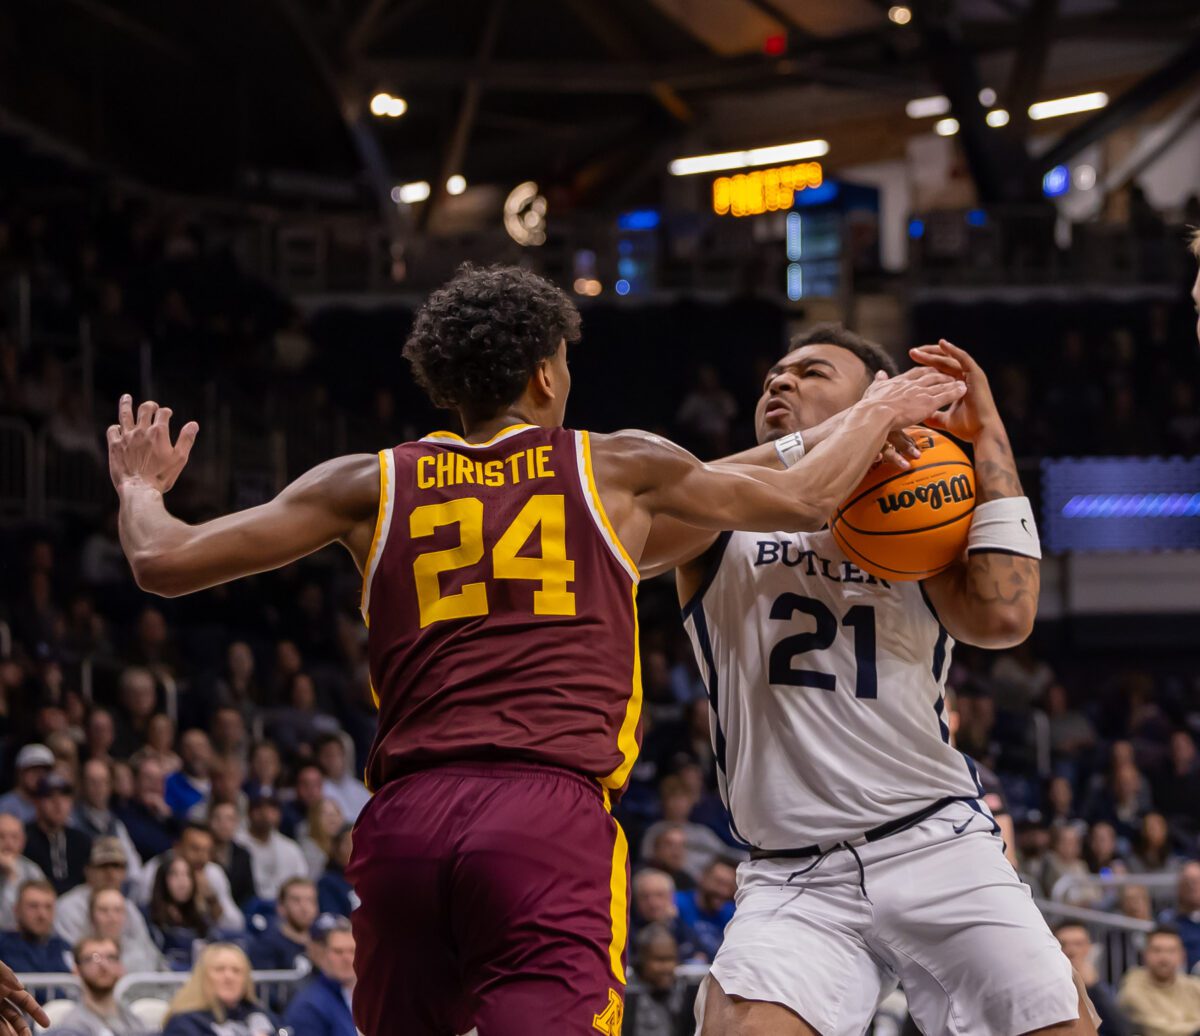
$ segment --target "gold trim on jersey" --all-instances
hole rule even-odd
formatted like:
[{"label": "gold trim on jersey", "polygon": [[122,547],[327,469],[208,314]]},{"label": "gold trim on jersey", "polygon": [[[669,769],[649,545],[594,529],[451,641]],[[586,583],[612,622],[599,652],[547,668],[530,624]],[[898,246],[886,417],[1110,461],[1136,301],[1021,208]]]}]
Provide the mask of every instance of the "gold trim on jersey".
[{"label": "gold trim on jersey", "polygon": [[639,754],[639,747],[636,735],[642,707],[643,697],[640,664],[639,629],[636,598],[637,586],[636,582],[631,588],[631,605],[634,624],[632,652],[632,670],[631,691],[617,739],[617,746],[622,756],[622,762],[609,774],[600,780],[603,786],[616,790],[624,786]]},{"label": "gold trim on jersey", "polygon": [[599,530],[617,559],[636,583],[640,577],[637,567],[621,542],[607,515],[595,480],[591,457],[590,434],[585,431],[575,432],[577,439],[577,459],[581,476],[581,481],[585,487],[585,500]]},{"label": "gold trim on jersey", "polygon": [[380,493],[376,523],[364,573],[360,601],[360,608],[366,627],[370,626],[369,613],[371,585],[383,551],[392,519],[395,483],[394,458],[391,449],[378,452],[380,468]]},{"label": "gold trim on jersey", "polygon": [[538,426],[527,424],[518,424],[502,429],[486,441],[477,443],[470,442],[456,433],[448,431],[436,431],[429,433],[419,441],[423,442],[438,442],[445,441],[452,442],[457,445],[473,448],[481,448],[489,446],[515,435]]},{"label": "gold trim on jersey", "polygon": [[622,986],[627,982],[622,960],[628,937],[628,921],[629,911],[627,870],[628,866],[628,843],[624,832],[619,822],[613,817],[615,835],[610,876],[610,914],[612,926],[612,935],[609,947],[609,958],[612,974]]}]

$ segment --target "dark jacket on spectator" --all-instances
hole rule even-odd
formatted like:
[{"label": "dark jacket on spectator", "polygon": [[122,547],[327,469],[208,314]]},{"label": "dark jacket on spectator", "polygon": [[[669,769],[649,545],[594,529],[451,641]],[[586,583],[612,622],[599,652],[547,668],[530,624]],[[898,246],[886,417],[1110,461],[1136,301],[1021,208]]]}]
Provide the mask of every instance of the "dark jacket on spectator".
[{"label": "dark jacket on spectator", "polygon": [[354,906],[351,899],[353,889],[342,870],[331,862],[318,880],[318,894],[319,908],[322,913],[329,913],[348,918]]},{"label": "dark jacket on spectator", "polygon": [[293,998],[286,1011],[284,1020],[293,1030],[296,1036],[356,1036],[356,1027],[342,985],[321,973],[317,973]]},{"label": "dark jacket on spectator", "polygon": [[85,881],[84,869],[89,860],[92,840],[88,834],[71,827],[64,828],[59,839],[59,848],[55,851],[50,837],[34,822],[26,826],[27,843],[24,855],[40,867],[60,895]]},{"label": "dark jacket on spectator", "polygon": [[68,943],[57,935],[52,934],[43,942],[34,941],[18,931],[0,933],[0,958],[16,973],[54,973],[71,971],[73,959],[71,948]]},{"label": "dark jacket on spectator", "polygon": [[227,1013],[225,1023],[217,1022],[212,1012],[208,1011],[187,1012],[171,1017],[163,1029],[163,1036],[257,1036],[268,1031],[273,1034],[282,1031],[281,1022],[267,1009],[256,1004],[242,1003]]},{"label": "dark jacket on spectator", "polygon": [[144,861],[148,861],[171,850],[175,841],[177,826],[174,816],[161,820],[138,801],[132,801],[117,811],[117,816],[125,825],[137,851]]},{"label": "dark jacket on spectator", "polygon": [[[695,1032],[694,1007],[698,989],[696,984],[677,979],[671,990],[664,992],[653,991],[644,986],[634,976],[627,989],[622,1029],[623,1036],[641,1036],[649,1032],[656,1034],[665,1032],[672,1036],[691,1036]],[[670,1019],[670,1028],[664,1031],[661,1024],[664,1015]]]},{"label": "dark jacket on spectator", "polygon": [[1101,1020],[1101,1030],[1105,1036],[1135,1036],[1135,1028],[1119,1004],[1116,992],[1106,983],[1099,982],[1087,988],[1087,992]]},{"label": "dark jacket on spectator", "polygon": [[235,843],[229,843],[227,859],[216,856],[215,860],[229,878],[231,895],[239,907],[258,896],[254,883],[250,853],[245,848]]},{"label": "dark jacket on spectator", "polygon": [[253,967],[259,970],[290,970],[296,967],[296,958],[306,956],[307,948],[304,944],[293,941],[283,933],[276,922],[272,921],[266,930],[251,939],[247,952]]}]

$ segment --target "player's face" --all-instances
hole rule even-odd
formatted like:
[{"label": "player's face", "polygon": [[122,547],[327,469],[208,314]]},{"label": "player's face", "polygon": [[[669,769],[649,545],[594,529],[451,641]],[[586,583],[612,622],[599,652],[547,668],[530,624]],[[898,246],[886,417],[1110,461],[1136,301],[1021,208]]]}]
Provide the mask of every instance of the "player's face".
[{"label": "player's face", "polygon": [[812,344],[793,350],[772,367],[765,380],[755,413],[756,436],[760,443],[773,441],[785,435],[813,427],[856,403],[871,383],[871,378],[864,363],[849,350],[834,345]]}]

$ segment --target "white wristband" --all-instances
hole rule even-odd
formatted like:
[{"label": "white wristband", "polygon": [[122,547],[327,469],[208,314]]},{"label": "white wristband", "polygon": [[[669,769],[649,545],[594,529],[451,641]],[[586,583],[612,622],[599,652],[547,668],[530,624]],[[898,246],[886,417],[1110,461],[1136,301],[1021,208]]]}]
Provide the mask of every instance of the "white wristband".
[{"label": "white wristband", "polygon": [[800,432],[793,432],[775,441],[775,448],[785,468],[789,468],[795,465],[805,454],[805,445]]},{"label": "white wristband", "polygon": [[968,554],[984,552],[1012,554],[1041,560],[1042,555],[1036,523],[1030,502],[1026,496],[994,500],[975,506],[968,538]]}]

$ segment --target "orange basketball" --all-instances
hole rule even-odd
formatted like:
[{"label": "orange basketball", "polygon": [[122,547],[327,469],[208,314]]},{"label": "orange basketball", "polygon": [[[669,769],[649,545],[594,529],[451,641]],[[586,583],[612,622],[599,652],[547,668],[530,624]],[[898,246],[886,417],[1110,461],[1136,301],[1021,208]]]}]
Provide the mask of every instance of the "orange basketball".
[{"label": "orange basketball", "polygon": [[891,581],[919,580],[940,572],[964,553],[975,503],[975,483],[972,462],[954,442],[935,430],[920,427],[907,429],[923,452],[907,471],[886,463],[876,464],[831,520],[831,532],[848,558],[867,573]]}]

